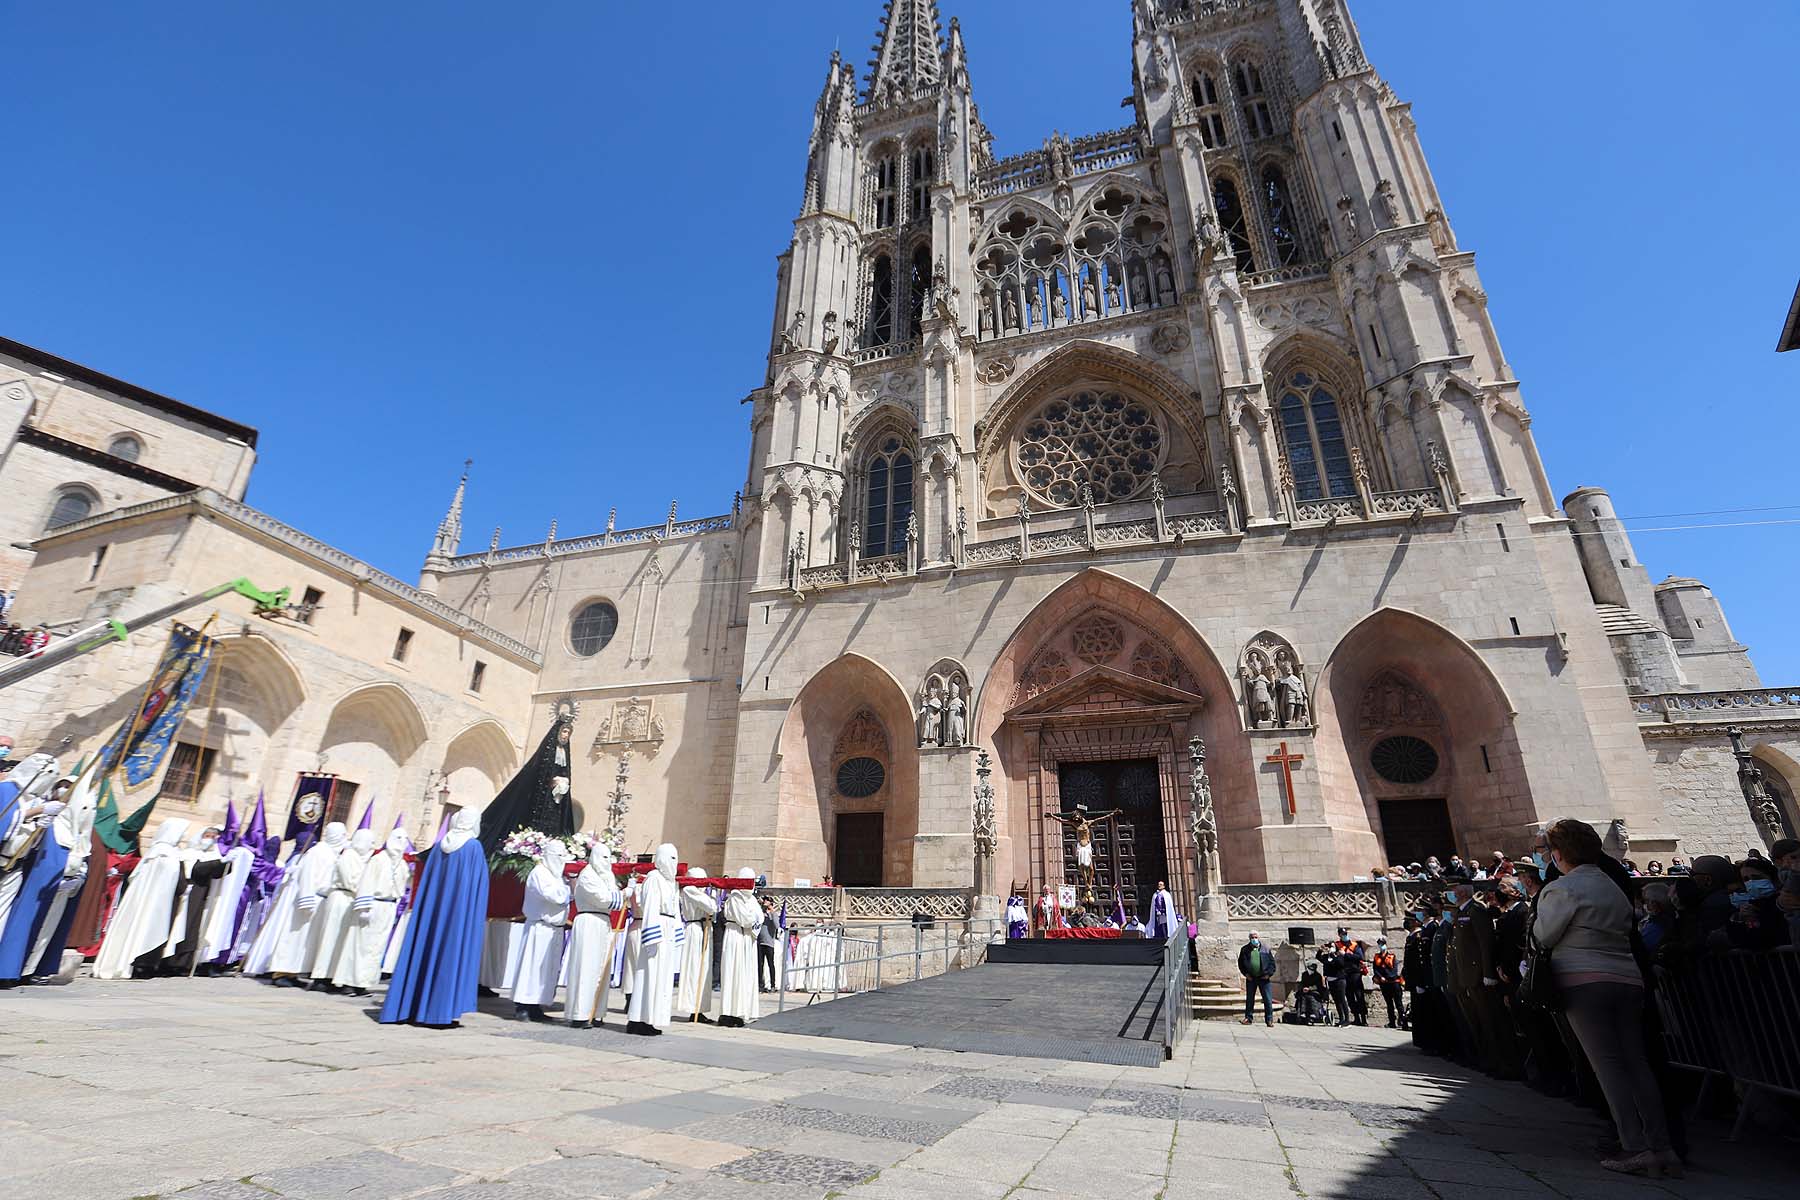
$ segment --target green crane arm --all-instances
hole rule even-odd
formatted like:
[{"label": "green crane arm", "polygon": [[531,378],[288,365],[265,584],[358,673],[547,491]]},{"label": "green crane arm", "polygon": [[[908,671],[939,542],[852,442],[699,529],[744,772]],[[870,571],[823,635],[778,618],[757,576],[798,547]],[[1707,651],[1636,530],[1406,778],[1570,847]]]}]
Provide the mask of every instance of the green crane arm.
[{"label": "green crane arm", "polygon": [[248,578],[237,578],[124,621],[109,618],[77,631],[69,637],[50,643],[38,651],[0,668],[0,690],[114,642],[126,642],[132,633],[227,593],[235,593],[251,600],[258,616],[277,617],[285,613],[291,589],[267,591],[257,588]]}]

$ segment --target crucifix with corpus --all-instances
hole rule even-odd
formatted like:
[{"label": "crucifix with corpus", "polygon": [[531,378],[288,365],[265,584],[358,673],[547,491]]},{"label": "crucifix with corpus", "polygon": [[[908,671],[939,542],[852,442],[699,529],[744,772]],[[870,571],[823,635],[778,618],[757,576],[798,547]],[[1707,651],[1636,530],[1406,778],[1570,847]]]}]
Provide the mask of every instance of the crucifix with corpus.
[{"label": "crucifix with corpus", "polygon": [[1304,761],[1304,755],[1290,754],[1287,743],[1282,741],[1277,752],[1266,757],[1265,762],[1279,766],[1281,771],[1285,796],[1289,815],[1297,815],[1297,806],[1293,778],[1293,767]]}]

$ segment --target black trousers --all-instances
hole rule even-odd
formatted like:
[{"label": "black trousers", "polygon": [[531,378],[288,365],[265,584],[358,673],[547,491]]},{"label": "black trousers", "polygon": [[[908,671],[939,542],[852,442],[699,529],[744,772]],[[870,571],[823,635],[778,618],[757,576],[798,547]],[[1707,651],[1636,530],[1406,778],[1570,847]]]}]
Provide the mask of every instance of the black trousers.
[{"label": "black trousers", "polygon": [[1387,1011],[1387,1023],[1390,1028],[1404,1026],[1407,1015],[1404,1008],[1401,988],[1398,983],[1389,981],[1380,983],[1379,985]]},{"label": "black trousers", "polygon": [[1366,989],[1360,977],[1351,977],[1347,982],[1347,993],[1348,1005],[1355,1024],[1366,1025],[1368,1006]]},{"label": "black trousers", "polygon": [[1350,1014],[1348,1006],[1348,980],[1340,977],[1328,981],[1329,991],[1335,1007],[1338,1026],[1347,1025],[1350,1021]]},{"label": "black trousers", "polygon": [[[759,943],[758,950],[759,985],[767,989],[773,989],[776,982],[775,947]],[[765,978],[765,968],[767,983],[762,982]]]}]

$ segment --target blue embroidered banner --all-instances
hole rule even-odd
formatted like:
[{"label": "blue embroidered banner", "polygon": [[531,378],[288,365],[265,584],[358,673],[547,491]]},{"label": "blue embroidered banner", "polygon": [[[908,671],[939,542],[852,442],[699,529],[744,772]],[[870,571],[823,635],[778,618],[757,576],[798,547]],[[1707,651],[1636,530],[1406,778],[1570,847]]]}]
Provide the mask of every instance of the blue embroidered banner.
[{"label": "blue embroidered banner", "polygon": [[332,775],[301,773],[298,778],[284,835],[284,843],[292,847],[301,833],[309,834],[309,841],[316,841],[336,793],[338,778]]},{"label": "blue embroidered banner", "polygon": [[156,778],[175,735],[208,672],[216,642],[199,631],[174,622],[170,637],[148,691],[144,694],[139,707],[105,751],[105,770],[123,768],[128,788],[142,787]]}]

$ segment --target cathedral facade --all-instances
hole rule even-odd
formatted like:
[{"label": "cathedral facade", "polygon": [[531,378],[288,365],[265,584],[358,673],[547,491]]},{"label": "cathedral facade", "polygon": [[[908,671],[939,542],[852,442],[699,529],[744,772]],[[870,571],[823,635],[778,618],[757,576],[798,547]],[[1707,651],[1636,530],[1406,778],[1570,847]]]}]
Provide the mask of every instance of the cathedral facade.
[{"label": "cathedral facade", "polygon": [[[1604,491],[1585,487],[1559,500],[1535,447],[1523,389],[1502,352],[1471,250],[1460,244],[1405,104],[1368,61],[1343,0],[1136,0],[1130,123],[1000,159],[980,111],[963,34],[930,0],[888,0],[867,75],[831,56],[805,154],[803,201],[778,275],[767,367],[747,401],[749,469],[731,513],[595,534],[464,553],[460,486],[414,589],[383,582],[382,603],[404,605],[499,663],[506,700],[443,685],[452,727],[504,729],[515,760],[561,707],[576,710],[575,798],[587,827],[619,827],[633,852],[672,839],[693,863],[843,885],[988,890],[1068,879],[1071,814],[1085,813],[1128,895],[1166,879],[1184,902],[1195,890],[1195,840],[1214,830],[1226,881],[1288,883],[1364,876],[1378,863],[1525,849],[1539,820],[1576,815],[1631,843],[1636,858],[1741,848],[1792,822],[1799,693],[1764,690],[1711,592],[1693,579],[1652,585]],[[448,729],[389,764],[397,796],[430,796]],[[67,562],[108,528],[103,518],[43,540]],[[496,746],[468,791],[442,800],[482,803],[508,762]],[[276,777],[306,766],[300,744],[245,773]],[[972,799],[985,779],[993,794],[991,821]],[[1195,811],[1202,762],[1211,814]]]}]

